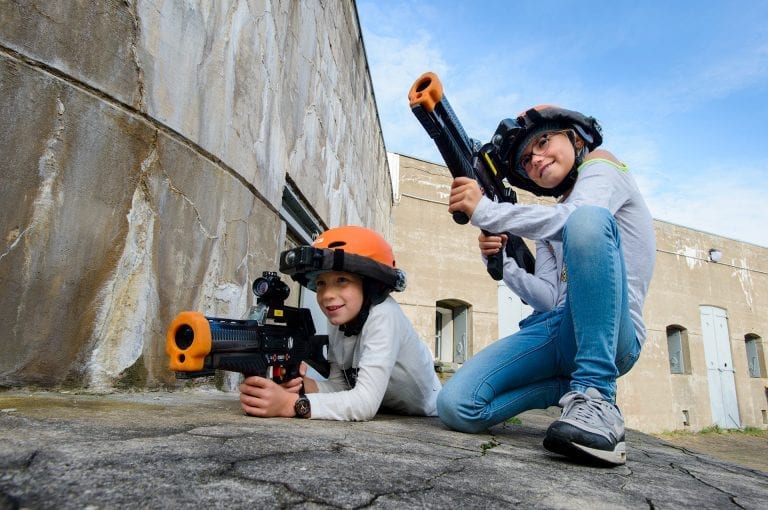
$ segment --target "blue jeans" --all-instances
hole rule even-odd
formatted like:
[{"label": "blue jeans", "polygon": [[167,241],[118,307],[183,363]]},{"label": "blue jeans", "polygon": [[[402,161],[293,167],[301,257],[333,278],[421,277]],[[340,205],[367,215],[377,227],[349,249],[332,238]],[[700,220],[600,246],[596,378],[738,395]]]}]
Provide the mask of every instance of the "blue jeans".
[{"label": "blue jeans", "polygon": [[563,249],[567,275],[567,296],[564,305],[547,312],[536,312],[520,322],[520,331],[493,343],[468,360],[444,386],[438,397],[437,405],[439,417],[451,429],[467,432],[479,432],[527,410],[546,408],[557,404],[562,395],[572,390],[584,391],[590,387],[597,389],[608,401],[615,402],[616,379],[630,370],[639,357],[640,347],[629,312],[626,271],[619,232],[614,218],[607,209],[584,205],[572,213],[563,229]]}]

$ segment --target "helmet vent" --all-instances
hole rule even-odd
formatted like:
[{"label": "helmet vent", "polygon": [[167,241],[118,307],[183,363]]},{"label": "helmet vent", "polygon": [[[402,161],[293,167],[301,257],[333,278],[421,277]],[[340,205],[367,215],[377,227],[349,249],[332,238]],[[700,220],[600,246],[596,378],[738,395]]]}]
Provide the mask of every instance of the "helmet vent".
[{"label": "helmet vent", "polygon": [[347,244],[345,241],[334,241],[327,246],[330,248],[336,248],[344,246]]}]

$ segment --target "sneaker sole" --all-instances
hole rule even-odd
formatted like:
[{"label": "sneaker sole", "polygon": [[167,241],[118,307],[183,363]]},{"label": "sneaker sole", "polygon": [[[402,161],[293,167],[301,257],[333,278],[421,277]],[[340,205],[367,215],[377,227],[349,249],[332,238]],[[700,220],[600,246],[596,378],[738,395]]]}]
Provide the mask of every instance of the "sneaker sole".
[{"label": "sneaker sole", "polygon": [[613,451],[595,449],[553,437],[548,437],[544,439],[543,445],[546,449],[552,452],[557,453],[578,461],[585,463],[602,463],[614,466],[622,465],[626,463],[626,447],[625,442],[618,442]]}]

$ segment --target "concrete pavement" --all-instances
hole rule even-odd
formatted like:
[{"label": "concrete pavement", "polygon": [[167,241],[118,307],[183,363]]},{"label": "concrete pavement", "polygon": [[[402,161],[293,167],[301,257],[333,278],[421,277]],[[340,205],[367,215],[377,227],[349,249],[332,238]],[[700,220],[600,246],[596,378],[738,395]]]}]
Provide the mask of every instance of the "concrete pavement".
[{"label": "concrete pavement", "polygon": [[552,508],[564,509],[635,508],[768,508],[768,477],[766,473],[695,454],[636,431],[627,431],[628,461],[624,467],[606,468],[577,465],[545,451],[540,444],[547,426],[557,415],[554,409],[521,414],[521,423],[497,426],[485,434],[471,435],[448,431],[437,419],[381,415],[366,424],[290,419],[259,419],[245,416],[239,409],[237,394],[198,389],[178,392],[118,393],[103,395],[17,390],[0,392],[0,509],[215,508]]}]

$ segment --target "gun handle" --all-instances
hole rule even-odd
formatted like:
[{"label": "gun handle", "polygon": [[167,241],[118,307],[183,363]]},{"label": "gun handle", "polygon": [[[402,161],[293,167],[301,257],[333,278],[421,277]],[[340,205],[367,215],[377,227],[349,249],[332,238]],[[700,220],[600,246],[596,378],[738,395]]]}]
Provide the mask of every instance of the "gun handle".
[{"label": "gun handle", "polygon": [[500,252],[487,258],[487,272],[494,280],[498,281],[502,280],[503,276],[503,254],[500,250]]},{"label": "gun handle", "polygon": [[457,224],[464,225],[468,223],[469,221],[469,217],[463,212],[459,211],[452,213],[453,219]]}]

